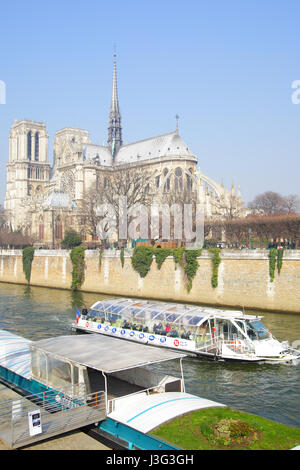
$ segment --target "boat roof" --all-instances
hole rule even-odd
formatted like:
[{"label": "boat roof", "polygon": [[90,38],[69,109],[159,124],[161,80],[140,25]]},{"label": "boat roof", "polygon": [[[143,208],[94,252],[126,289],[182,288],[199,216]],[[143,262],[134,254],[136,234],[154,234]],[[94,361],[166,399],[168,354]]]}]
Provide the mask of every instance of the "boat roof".
[{"label": "boat roof", "polygon": [[187,326],[195,326],[199,325],[209,318],[217,317],[222,318],[239,318],[253,320],[263,318],[251,315],[246,315],[241,311],[216,309],[212,307],[205,307],[187,304],[164,302],[148,300],[117,297],[119,298],[112,298],[99,301],[92,305],[91,309],[96,311],[114,314],[119,314],[125,317],[129,315],[132,318],[136,318],[157,321],[165,321],[173,323],[181,323]]},{"label": "boat roof", "polygon": [[22,337],[16,335],[12,333],[5,330],[0,330],[0,365],[27,379],[31,378],[30,377],[30,347],[31,341]]},{"label": "boat roof", "polygon": [[61,359],[66,360],[98,370],[109,374],[115,372],[144,366],[180,358],[186,357],[186,354],[180,353],[165,349],[155,348],[143,344],[135,343],[116,338],[94,334],[78,335],[62,336],[36,341],[31,343],[30,348],[42,351],[48,353]]}]

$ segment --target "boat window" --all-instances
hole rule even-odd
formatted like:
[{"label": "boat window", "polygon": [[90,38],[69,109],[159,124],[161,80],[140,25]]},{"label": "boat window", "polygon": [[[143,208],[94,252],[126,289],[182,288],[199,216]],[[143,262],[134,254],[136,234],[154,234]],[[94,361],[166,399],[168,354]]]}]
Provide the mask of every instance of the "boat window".
[{"label": "boat window", "polygon": [[73,376],[72,380],[73,384],[78,384],[79,382],[79,370],[78,366],[74,365],[72,365],[73,375]]},{"label": "boat window", "polygon": [[165,321],[165,314],[163,313],[159,313],[156,317],[155,315],[155,320],[158,321]]},{"label": "boat window", "polygon": [[49,355],[47,356],[48,368],[48,384],[54,387],[63,387],[72,384],[72,377],[71,364],[57,359],[54,357]]},{"label": "boat window", "polygon": [[45,382],[47,378],[46,376],[47,372],[46,361],[46,357],[44,353],[39,351],[32,350],[31,353],[31,369],[32,375],[36,378]]},{"label": "boat window", "polygon": [[270,335],[268,330],[263,324],[263,323],[258,320],[253,320],[255,321],[249,321],[248,324],[250,328],[249,330],[248,328],[248,334],[252,334],[255,335],[256,339],[258,339],[260,340],[268,338]]},{"label": "boat window", "polygon": [[235,322],[244,333],[245,331],[245,325],[243,321],[235,321]]},{"label": "boat window", "polygon": [[177,322],[181,315],[179,314],[175,314],[174,313],[166,315],[166,320],[169,322],[173,323],[177,323]]},{"label": "boat window", "polygon": [[156,318],[156,314],[157,316],[159,312],[157,311],[151,311],[150,313],[150,317],[152,320],[155,316]]},{"label": "boat window", "polygon": [[197,316],[193,316],[190,320],[190,322],[189,320],[190,325],[198,325],[203,318],[204,317]]},{"label": "boat window", "polygon": [[99,312],[95,310],[89,310],[87,315],[87,319],[91,319],[95,317],[99,316]]}]

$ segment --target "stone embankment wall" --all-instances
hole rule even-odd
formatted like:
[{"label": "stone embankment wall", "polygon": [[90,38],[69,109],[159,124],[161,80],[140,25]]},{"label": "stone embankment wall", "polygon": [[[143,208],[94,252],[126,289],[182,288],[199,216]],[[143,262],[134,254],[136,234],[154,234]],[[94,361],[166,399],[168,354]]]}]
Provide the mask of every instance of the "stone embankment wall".
[{"label": "stone embankment wall", "polygon": [[[85,281],[81,288],[82,291],[97,292],[105,294],[205,304],[264,310],[300,313],[300,251],[292,250],[285,250],[280,276],[276,270],[274,282],[270,282],[268,250],[222,250],[218,276],[218,285],[215,289],[211,286],[212,264],[211,256],[204,250],[198,259],[199,267],[191,291],[187,293],[185,275],[183,269],[179,266],[176,270],[172,256],[167,258],[159,271],[154,258],[149,274],[143,279],[133,270],[129,253],[125,253],[125,263],[122,269],[119,251],[105,251],[99,264],[99,252],[87,250],[85,254]],[[70,289],[72,281],[72,265],[68,250],[36,250],[32,265],[31,280],[30,285],[58,288]],[[27,284],[23,271],[21,250],[0,250],[0,282]]]}]

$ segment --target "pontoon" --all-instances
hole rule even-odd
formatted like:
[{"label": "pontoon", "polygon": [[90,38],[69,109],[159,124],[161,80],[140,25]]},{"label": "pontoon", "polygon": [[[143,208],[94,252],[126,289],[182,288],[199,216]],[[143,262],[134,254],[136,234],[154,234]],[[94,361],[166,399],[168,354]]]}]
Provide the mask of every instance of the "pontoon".
[{"label": "pontoon", "polygon": [[[97,434],[125,448],[152,450],[175,450],[175,446],[148,434],[151,430],[165,422],[183,414],[203,408],[214,407],[224,407],[225,405],[187,393],[185,389],[182,360],[187,355],[181,352],[152,348],[146,345],[119,341],[113,338],[96,335],[69,335],[31,341],[0,329],[0,397],[4,395],[4,401],[0,399],[0,439],[13,448],[17,448],[70,431],[91,425]],[[172,376],[162,371],[156,371],[154,365],[172,360],[174,369],[176,360],[180,361],[180,376]],[[39,432],[32,434],[28,419],[33,413],[40,425]],[[8,400],[7,393],[2,384],[19,393]]]},{"label": "pontoon", "polygon": [[195,356],[203,356],[217,360],[226,360],[274,362],[297,362],[300,358],[299,351],[291,348],[287,342],[281,342],[274,338],[271,333],[262,323],[262,316],[247,315],[240,311],[224,310],[183,304],[123,298],[112,298],[96,302],[89,310],[85,309],[79,314],[72,328],[78,331],[114,336],[119,338],[165,348],[180,350]]}]

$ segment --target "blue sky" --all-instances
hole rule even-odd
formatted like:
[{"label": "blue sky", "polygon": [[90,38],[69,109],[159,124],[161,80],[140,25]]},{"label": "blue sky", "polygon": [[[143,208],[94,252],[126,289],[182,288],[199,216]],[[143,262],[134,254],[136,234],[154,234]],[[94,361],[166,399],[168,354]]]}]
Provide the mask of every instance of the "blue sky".
[{"label": "blue sky", "polygon": [[134,0],[94,1],[77,2],[65,0],[2,2],[0,9],[0,79],[6,83],[6,104],[0,106],[0,203],[4,201],[8,150],[8,134],[14,120],[26,118],[45,122],[49,135],[49,158],[52,163],[52,144],[56,131],[66,126],[79,127],[89,130],[92,142],[101,144],[107,139],[107,125],[111,93],[113,46],[117,46],[118,87],[123,127],[123,139],[125,143],[173,131],[176,126],[175,114],[179,114],[180,135],[195,154],[204,173],[219,182],[223,178],[225,186],[230,188],[233,181],[240,184],[245,202],[252,200],[256,195],[269,189],[284,194],[300,194],[299,181],[300,168],[299,151],[300,106],[292,103],[292,82],[300,79],[300,31],[299,24],[300,4],[299,0],[184,0],[138,1]]}]

